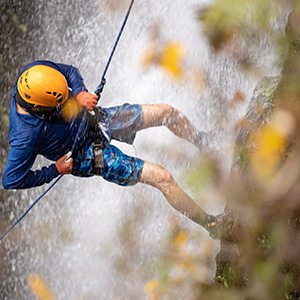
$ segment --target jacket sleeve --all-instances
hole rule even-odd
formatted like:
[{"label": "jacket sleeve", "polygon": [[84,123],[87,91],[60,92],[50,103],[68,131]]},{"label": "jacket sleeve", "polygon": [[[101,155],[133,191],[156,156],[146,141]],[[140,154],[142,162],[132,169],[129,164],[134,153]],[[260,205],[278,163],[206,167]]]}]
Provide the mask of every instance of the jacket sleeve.
[{"label": "jacket sleeve", "polygon": [[[54,163],[47,167],[43,167],[39,170],[31,170],[38,153],[38,149],[22,146],[22,142],[17,145],[11,144],[11,147],[2,180],[3,187],[7,189],[24,189],[43,185],[44,183],[48,183],[59,175]],[[83,81],[83,79],[78,69],[70,65],[63,64],[59,64],[49,61],[35,61],[25,67],[23,71],[35,65],[44,65],[52,67],[58,70],[65,76],[69,86],[72,90],[72,92],[75,97],[82,91],[87,91]]]},{"label": "jacket sleeve", "polygon": [[42,169],[33,171],[31,169],[36,157],[35,151],[31,148],[24,148],[20,149],[16,147],[11,147],[8,157],[8,159],[4,173],[2,179],[2,184],[5,189],[24,189],[38,186],[51,182],[54,178],[59,175],[54,163],[47,167],[42,167]]},{"label": "jacket sleeve", "polygon": [[79,70],[71,65],[61,64],[57,64],[61,72],[66,78],[69,86],[72,90],[72,92],[75,97],[82,91],[88,91],[85,86],[83,78]]}]

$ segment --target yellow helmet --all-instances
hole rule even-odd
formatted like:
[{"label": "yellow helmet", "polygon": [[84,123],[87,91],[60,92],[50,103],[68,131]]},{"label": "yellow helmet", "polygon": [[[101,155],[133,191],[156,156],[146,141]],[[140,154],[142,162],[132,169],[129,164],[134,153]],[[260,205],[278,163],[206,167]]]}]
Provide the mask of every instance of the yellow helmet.
[{"label": "yellow helmet", "polygon": [[68,85],[64,75],[55,69],[51,67],[42,65],[35,65],[22,73],[19,77],[17,87],[18,87],[18,91],[23,100],[29,103],[49,107],[54,107],[64,103],[68,98],[69,94]]}]

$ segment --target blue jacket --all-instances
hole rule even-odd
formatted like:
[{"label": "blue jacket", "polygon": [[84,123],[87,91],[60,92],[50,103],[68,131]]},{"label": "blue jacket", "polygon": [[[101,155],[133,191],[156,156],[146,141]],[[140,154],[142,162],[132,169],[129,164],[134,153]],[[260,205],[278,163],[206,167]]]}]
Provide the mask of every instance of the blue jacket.
[{"label": "blue jacket", "polygon": [[[82,113],[66,124],[49,123],[49,121],[40,119],[32,115],[19,114],[16,110],[16,106],[15,95],[17,87],[17,82],[13,91],[11,103],[9,134],[10,149],[6,166],[2,179],[3,187],[7,189],[24,189],[42,185],[51,181],[59,175],[54,163],[35,171],[31,169],[38,154],[42,155],[51,161],[56,161],[71,150],[80,123],[82,118]],[[65,77],[72,92],[75,97],[82,91],[87,91],[80,73],[77,68],[69,65],[62,64],[58,64],[48,61],[36,61],[26,66],[22,72],[35,65],[47,65],[61,72]],[[83,146],[88,135],[89,126],[87,116],[73,154],[74,162],[80,160],[80,152],[77,151]]]}]

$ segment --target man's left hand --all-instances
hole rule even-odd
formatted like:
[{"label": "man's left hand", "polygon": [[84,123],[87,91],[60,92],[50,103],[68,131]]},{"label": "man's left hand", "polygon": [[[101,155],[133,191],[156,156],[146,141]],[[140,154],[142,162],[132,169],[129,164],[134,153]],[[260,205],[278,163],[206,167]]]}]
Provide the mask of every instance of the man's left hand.
[{"label": "man's left hand", "polygon": [[97,95],[84,91],[83,91],[79,93],[76,98],[78,102],[81,106],[83,109],[92,110],[96,107],[98,98]]}]

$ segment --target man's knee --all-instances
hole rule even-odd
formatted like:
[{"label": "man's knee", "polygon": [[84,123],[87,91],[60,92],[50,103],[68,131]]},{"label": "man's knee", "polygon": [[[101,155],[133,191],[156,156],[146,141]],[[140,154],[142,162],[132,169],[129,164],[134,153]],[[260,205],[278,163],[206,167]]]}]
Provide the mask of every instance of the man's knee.
[{"label": "man's knee", "polygon": [[173,119],[179,115],[179,113],[177,109],[176,109],[172,106],[168,104],[161,104],[161,110],[165,121],[167,121],[171,119]]},{"label": "man's knee", "polygon": [[148,162],[144,164],[141,180],[141,182],[146,183],[155,187],[162,191],[164,191],[168,190],[170,186],[174,184],[175,181],[169,171],[168,171],[162,167],[156,164],[148,163]]},{"label": "man's knee", "polygon": [[156,167],[159,169],[158,172],[157,180],[161,190],[167,190],[170,186],[174,184],[174,179],[169,171],[160,166]]},{"label": "man's knee", "polygon": [[144,116],[144,120],[143,129],[154,126],[158,126],[165,125],[167,126],[175,120],[180,116],[180,112],[176,109],[170,105],[166,104],[153,104],[149,105],[142,105],[143,114]]}]

